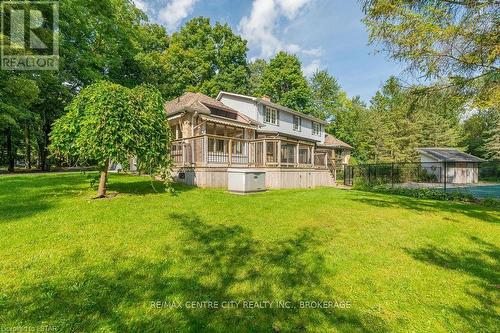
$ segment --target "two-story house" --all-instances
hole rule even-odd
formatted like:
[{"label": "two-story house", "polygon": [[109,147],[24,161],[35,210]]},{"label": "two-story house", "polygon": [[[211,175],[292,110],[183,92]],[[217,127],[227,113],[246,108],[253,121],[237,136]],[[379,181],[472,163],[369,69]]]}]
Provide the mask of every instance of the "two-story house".
[{"label": "two-story house", "polygon": [[[318,186],[335,186],[335,151],[342,147],[325,142],[325,121],[293,110],[272,102],[266,98],[260,98],[225,92],[220,92],[216,100],[200,93],[187,93],[165,104],[165,110],[174,135],[171,152],[174,162],[174,176],[176,180],[203,187],[227,187],[227,168],[247,168],[258,169],[266,173],[266,188],[310,188]],[[348,145],[343,147],[348,151]]]}]

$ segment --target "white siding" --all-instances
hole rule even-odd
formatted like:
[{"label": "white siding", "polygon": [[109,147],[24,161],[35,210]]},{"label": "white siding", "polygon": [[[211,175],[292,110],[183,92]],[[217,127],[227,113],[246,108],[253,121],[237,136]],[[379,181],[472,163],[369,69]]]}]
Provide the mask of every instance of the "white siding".
[{"label": "white siding", "polygon": [[260,119],[258,119],[257,108],[256,103],[250,100],[245,99],[234,96],[222,95],[220,101],[224,104],[251,118],[252,120],[263,121]]},{"label": "white siding", "polygon": [[259,130],[279,132],[284,135],[291,135],[297,137],[301,137],[307,140],[319,141],[320,143],[324,143],[324,139],[325,133],[323,124],[321,124],[321,131],[320,135],[313,135],[312,128],[312,120],[302,117],[301,131],[295,131],[293,128],[293,114],[283,110],[278,110],[279,114],[279,121],[277,125],[266,123],[264,121],[264,110],[265,106],[260,103],[256,105],[254,101],[247,99],[229,95],[222,95],[220,101],[226,105],[265,125]]}]

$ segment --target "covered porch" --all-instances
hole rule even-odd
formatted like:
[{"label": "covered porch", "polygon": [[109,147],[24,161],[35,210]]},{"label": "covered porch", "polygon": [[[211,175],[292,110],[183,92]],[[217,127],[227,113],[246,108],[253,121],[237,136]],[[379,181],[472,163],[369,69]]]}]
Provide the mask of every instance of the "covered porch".
[{"label": "covered porch", "polygon": [[255,167],[278,168],[311,168],[328,169],[328,151],[316,151],[314,143],[305,141],[277,138],[245,139],[205,134],[197,136],[172,141],[171,155],[176,167]]}]

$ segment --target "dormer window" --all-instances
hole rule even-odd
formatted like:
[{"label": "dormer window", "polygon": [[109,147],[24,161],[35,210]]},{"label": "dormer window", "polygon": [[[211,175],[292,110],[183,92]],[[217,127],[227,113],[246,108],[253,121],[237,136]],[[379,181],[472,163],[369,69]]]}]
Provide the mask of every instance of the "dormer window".
[{"label": "dormer window", "polygon": [[321,124],[313,121],[312,124],[312,131],[313,135],[321,136]]},{"label": "dormer window", "polygon": [[267,123],[275,125],[278,125],[278,112],[276,109],[268,107],[265,107],[264,122]]},{"label": "dormer window", "polygon": [[301,131],[301,120],[302,118],[298,116],[294,115],[293,118],[293,130],[297,131]]}]

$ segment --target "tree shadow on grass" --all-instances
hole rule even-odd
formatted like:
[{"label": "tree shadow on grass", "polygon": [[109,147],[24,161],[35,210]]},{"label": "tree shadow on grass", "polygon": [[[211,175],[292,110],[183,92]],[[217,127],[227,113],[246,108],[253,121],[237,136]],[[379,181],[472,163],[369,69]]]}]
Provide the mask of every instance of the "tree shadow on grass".
[{"label": "tree shadow on grass", "polygon": [[[111,179],[108,184],[107,189],[110,192],[116,192],[119,194],[146,195],[153,194],[160,194],[165,193],[168,189],[164,182],[156,180],[152,181],[143,177],[144,180],[139,181],[135,180],[130,182],[115,181]],[[171,194],[175,196],[180,194],[191,190],[197,187],[187,185],[180,183],[173,183],[170,185],[172,192],[171,190]]]},{"label": "tree shadow on grass", "polygon": [[[0,298],[0,318],[11,325],[20,322],[34,326],[43,321],[57,327],[62,331],[95,331],[99,330],[153,332],[273,332],[329,331],[334,328],[341,332],[382,332],[388,331],[382,319],[356,307],[356,303],[346,309],[336,307],[309,309],[300,308],[300,300],[352,301],[349,296],[336,293],[331,284],[334,279],[318,247],[320,239],[310,230],[302,230],[289,239],[273,243],[265,243],[254,238],[249,230],[240,226],[210,225],[195,215],[178,215],[170,215],[168,223],[174,222],[180,229],[180,241],[172,246],[166,244],[162,257],[155,259],[117,257],[104,267],[96,267],[86,270],[83,278],[73,281],[66,280],[41,283],[23,287]],[[288,307],[249,308],[244,306],[244,301],[279,301],[289,301]],[[187,306],[192,301],[202,301],[220,302],[218,307],[200,306],[192,309]],[[67,257],[71,266],[81,260],[79,252]],[[223,301],[242,302],[238,305],[222,307]],[[167,306],[171,301],[178,301],[182,306]],[[161,307],[152,306],[160,301]]]},{"label": "tree shadow on grass", "polygon": [[56,201],[60,197],[76,195],[86,188],[88,188],[83,178],[73,175],[39,175],[19,176],[0,177],[0,223],[14,221],[18,219],[35,215],[54,207]]},{"label": "tree shadow on grass", "polygon": [[470,239],[478,249],[476,250],[465,250],[458,252],[454,252],[433,246],[429,246],[414,250],[408,249],[404,249],[407,253],[417,260],[449,270],[455,271],[466,274],[474,279],[474,289],[465,290],[466,294],[476,301],[476,304],[460,304],[454,307],[448,308],[453,312],[464,319],[470,331],[479,331],[492,332],[497,330],[500,325],[500,319],[496,309],[500,294],[499,288],[500,276],[500,248],[490,243],[484,241],[476,237],[470,237]]},{"label": "tree shadow on grass", "polygon": [[[31,175],[0,177],[0,223],[15,221],[22,218],[33,216],[53,208],[61,198],[65,198],[79,195],[84,191],[90,191],[90,182],[84,175],[76,173],[66,173],[68,174],[35,175]],[[132,176],[127,181],[115,179],[112,174],[108,184],[108,189],[109,193],[116,192],[120,194],[142,195],[153,194],[165,194],[165,183],[158,181],[153,181],[154,189],[151,182],[148,178]],[[172,184],[173,195],[178,195],[193,189],[194,187],[182,184]],[[89,197],[83,199],[89,199],[93,196],[89,195]]]},{"label": "tree shadow on grass", "polygon": [[497,209],[483,206],[476,204],[445,201],[441,201],[425,200],[392,195],[383,195],[370,193],[370,196],[361,196],[351,200],[377,207],[386,208],[401,208],[423,212],[444,212],[461,214],[476,219],[491,223],[500,223],[500,216]]}]

